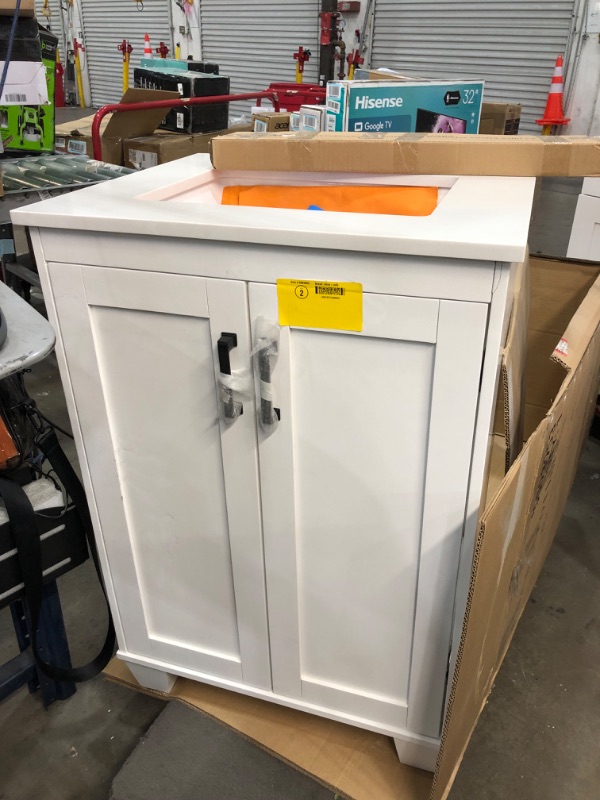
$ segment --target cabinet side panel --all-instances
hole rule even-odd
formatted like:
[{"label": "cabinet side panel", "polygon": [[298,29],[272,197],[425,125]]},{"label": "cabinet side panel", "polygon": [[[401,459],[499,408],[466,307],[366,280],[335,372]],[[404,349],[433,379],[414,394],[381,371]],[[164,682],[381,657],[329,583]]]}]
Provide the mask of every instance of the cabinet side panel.
[{"label": "cabinet side panel", "polygon": [[487,304],[441,301],[434,375],[420,562],[417,605],[409,694],[408,728],[413,732],[432,737],[439,737],[448,666],[454,600],[461,541],[464,528],[468,486],[472,460],[475,424],[488,311]]}]

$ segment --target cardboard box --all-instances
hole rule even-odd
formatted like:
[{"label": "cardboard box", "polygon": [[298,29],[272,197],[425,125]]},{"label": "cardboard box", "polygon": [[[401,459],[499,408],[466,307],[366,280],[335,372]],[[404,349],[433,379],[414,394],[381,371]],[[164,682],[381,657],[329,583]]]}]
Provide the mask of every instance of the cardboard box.
[{"label": "cardboard box", "polygon": [[[526,386],[526,444],[480,516],[467,608],[443,728],[442,741],[435,776],[399,763],[391,738],[214,687],[179,678],[168,699],[178,699],[225,724],[345,796],[359,800],[445,800],[519,620],[556,532],[591,420],[600,365],[600,267],[531,258],[531,297]],[[109,679],[139,689],[124,663],[113,661],[106,670]]]},{"label": "cardboard box", "polygon": [[504,468],[498,463],[497,475],[504,476],[520,451],[523,440],[526,362],[527,352],[527,335],[529,316],[529,297],[530,293],[529,268],[529,259],[519,265],[516,271],[510,320],[506,340],[502,349],[498,393],[492,434],[495,439],[494,445],[497,458],[502,453]]},{"label": "cardboard box", "polygon": [[233,129],[205,134],[171,134],[167,132],[157,132],[148,136],[126,139],[123,143],[123,162],[124,166],[135,169],[143,169],[165,163],[197,153],[209,153],[212,139],[218,135],[224,135],[233,131],[250,130],[250,126],[240,127]]},{"label": "cardboard box", "polygon": [[326,121],[327,119],[325,106],[317,105],[301,105],[299,113],[299,131],[309,132],[313,132],[325,130]]},{"label": "cardboard box", "polygon": [[278,132],[289,131],[290,127],[290,113],[284,112],[263,112],[252,114],[252,130],[255,132]]},{"label": "cardboard box", "polygon": [[[34,0],[21,0],[19,12],[19,16],[24,17],[35,17],[35,11]],[[15,9],[15,0],[0,0],[0,16],[12,16]]]},{"label": "cardboard box", "polygon": [[[216,96],[229,94],[231,80],[227,77],[191,71],[174,71],[152,70],[141,68],[134,68],[134,87],[177,92],[181,98],[192,98]],[[228,125],[228,103],[177,107],[167,112],[160,127],[166,130],[188,133],[203,133],[226,129]]]},{"label": "cardboard box", "polygon": [[394,80],[376,80],[330,81],[327,86],[327,131],[340,131],[382,133],[398,132],[477,133],[479,129],[479,122],[484,85],[482,81],[442,81],[405,79],[397,75]]},{"label": "cardboard box", "polygon": [[54,150],[55,119],[54,96],[56,58],[58,38],[45,29],[40,29],[40,37],[42,60],[44,66],[48,97],[50,102],[46,105],[20,105],[0,106],[0,134],[4,150],[19,150],[35,152],[50,152]]},{"label": "cardboard box", "polygon": [[495,103],[482,102],[479,130],[479,134],[498,135],[517,135],[519,129],[521,114],[521,104]]},{"label": "cardboard box", "polygon": [[284,134],[266,134],[240,133],[214,139],[212,144],[213,164],[218,169],[235,169],[400,174],[531,176],[600,176],[600,138],[577,136],[547,137],[525,136],[468,136],[448,134],[389,134],[315,133],[300,132]]},{"label": "cardboard box", "polygon": [[[43,104],[47,104],[49,100],[45,68],[43,62],[15,62],[11,61],[8,68],[7,76],[3,92],[0,98],[0,105],[4,106],[11,105],[26,105],[39,106]],[[4,67],[4,62],[0,60],[0,72]]]},{"label": "cardboard box", "polygon": [[[123,141],[128,138],[147,135],[154,132],[164,115],[164,109],[146,109],[138,111],[119,112],[104,120],[101,128],[102,150],[102,159],[108,163],[123,165]],[[93,159],[93,148],[91,130],[94,113],[74,123],[64,123],[56,126],[56,134],[55,147],[56,151],[88,156]],[[178,99],[178,93],[136,89],[128,89],[120,102],[133,103],[153,100]]]}]

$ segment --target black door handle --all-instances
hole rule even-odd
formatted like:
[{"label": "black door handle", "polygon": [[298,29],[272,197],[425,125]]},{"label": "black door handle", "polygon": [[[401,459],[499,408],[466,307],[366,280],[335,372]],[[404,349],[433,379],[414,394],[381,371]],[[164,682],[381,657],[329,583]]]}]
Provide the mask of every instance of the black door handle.
[{"label": "black door handle", "polygon": [[[229,353],[233,348],[237,347],[237,334],[229,332],[222,332],[217,344],[220,374],[231,376],[231,369]],[[230,388],[222,387],[223,405],[223,413],[225,420],[230,421],[235,420],[239,415],[243,414],[243,403],[235,401],[233,390]]]},{"label": "black door handle", "polygon": [[237,334],[235,333],[222,332],[217,344],[220,373],[227,375],[231,375],[231,371],[229,353],[233,348],[237,347]]}]

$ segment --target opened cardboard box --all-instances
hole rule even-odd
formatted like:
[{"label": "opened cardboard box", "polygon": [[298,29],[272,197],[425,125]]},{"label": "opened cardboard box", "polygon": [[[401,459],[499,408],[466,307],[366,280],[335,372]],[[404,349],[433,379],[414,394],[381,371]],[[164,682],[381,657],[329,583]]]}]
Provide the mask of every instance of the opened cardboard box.
[{"label": "opened cardboard box", "polygon": [[291,133],[241,133],[215,138],[212,144],[212,164],[219,170],[244,170],[251,164],[253,170],[380,173],[393,174],[528,176],[600,176],[600,138],[577,136],[542,137],[447,134],[401,134],[306,132]]},{"label": "opened cardboard box", "polygon": [[[165,115],[166,109],[159,108],[113,113],[109,118],[105,117],[101,126],[102,160],[115,165],[123,165],[123,141],[128,138],[145,136],[154,132]],[[94,113],[74,123],[70,122],[57,125],[55,133],[55,151],[87,156],[93,159],[93,147],[91,131]],[[139,103],[147,101],[179,99],[179,94],[172,92],[131,88],[122,96],[121,103]]]},{"label": "opened cardboard box", "polygon": [[[581,263],[532,258],[530,262],[530,293],[525,273],[515,292],[514,304],[529,302],[529,323],[526,338],[524,394],[524,445],[507,472],[504,458],[500,459],[495,489],[480,515],[466,612],[455,660],[435,775],[399,763],[391,738],[179,677],[168,699],[178,699],[236,731],[341,794],[354,800],[440,800],[446,799],[471,736],[555,534],[572,483],[581,449],[588,433],[595,402],[600,364],[600,267]],[[140,690],[124,663],[114,660],[105,671],[109,679]],[[512,326],[513,347],[523,334]],[[513,319],[524,319],[516,311]],[[511,346],[511,332],[506,345]]]},{"label": "opened cardboard box", "polygon": [[151,135],[124,139],[123,144],[123,166],[135,169],[143,169],[165,163],[198,153],[208,153],[210,149],[210,143],[215,136],[228,134],[232,132],[247,131],[251,130],[251,126],[236,126],[235,128],[203,134],[175,134],[164,131],[156,132]]}]

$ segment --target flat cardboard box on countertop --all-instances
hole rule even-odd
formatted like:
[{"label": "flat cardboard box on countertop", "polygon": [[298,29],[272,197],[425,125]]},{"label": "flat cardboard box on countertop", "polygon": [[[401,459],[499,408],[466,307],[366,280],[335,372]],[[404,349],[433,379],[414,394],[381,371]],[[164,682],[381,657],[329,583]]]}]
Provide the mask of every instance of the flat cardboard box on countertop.
[{"label": "flat cardboard box on countertop", "polygon": [[308,132],[284,134],[241,133],[215,138],[212,145],[212,164],[218,169],[342,172],[393,174],[528,176],[600,176],[600,138],[580,136],[537,137],[533,136],[498,136],[451,134],[387,134]]},{"label": "flat cardboard box on countertop", "polygon": [[[467,607],[443,727],[442,742],[435,775],[400,764],[390,738],[180,677],[168,698],[179,700],[211,716],[351,800],[445,800],[523,610],[556,532],[593,413],[600,366],[600,266],[532,258],[530,315],[525,396],[525,445],[505,476],[497,479],[497,488],[481,514],[476,541]],[[109,678],[127,686],[139,688],[125,664],[114,660],[105,671]],[[501,457],[498,467],[502,476],[506,465]]]},{"label": "flat cardboard box on countertop", "polygon": [[[105,117],[101,126],[102,158],[105,162],[123,166],[123,141],[128,138],[145,136],[154,132],[165,115],[165,108],[113,113],[110,117]],[[56,151],[93,157],[93,146],[91,132],[94,113],[75,122],[62,123],[56,126],[55,135],[55,147]],[[121,102],[128,103],[135,103],[154,100],[164,100],[179,99],[177,92],[130,88],[123,96]]]}]

